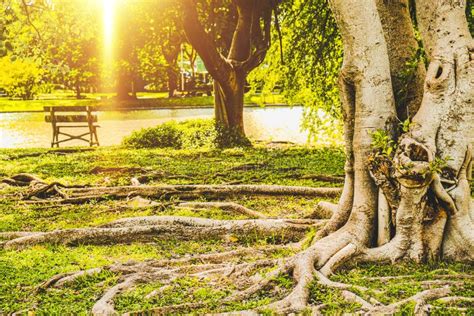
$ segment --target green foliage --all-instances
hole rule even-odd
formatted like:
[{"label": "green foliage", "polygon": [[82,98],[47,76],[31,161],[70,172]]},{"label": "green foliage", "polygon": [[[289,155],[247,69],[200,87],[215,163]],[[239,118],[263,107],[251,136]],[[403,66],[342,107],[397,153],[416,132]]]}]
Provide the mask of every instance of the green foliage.
[{"label": "green foliage", "polygon": [[474,0],[467,0],[466,5],[466,15],[468,22],[469,28],[472,36],[474,36]]},{"label": "green foliage", "polygon": [[403,134],[404,133],[408,133],[413,126],[414,123],[409,119],[406,120],[400,123],[400,128]]},{"label": "green foliage", "polygon": [[246,147],[251,146],[250,140],[238,131],[232,130],[216,125],[214,120],[196,119],[198,120],[189,120],[181,122],[168,122],[152,128],[146,128],[132,133],[132,135],[124,139],[122,143],[125,146],[131,148],[172,148],[179,149],[184,148],[188,149],[197,148],[215,148]]},{"label": "green foliage", "polygon": [[249,147],[252,145],[249,139],[237,129],[230,129],[220,125],[215,126],[216,132],[216,137],[214,143],[218,148],[244,147]]},{"label": "green foliage", "polygon": [[135,132],[130,136],[123,140],[123,145],[132,148],[164,148],[168,147],[177,149],[184,148],[208,148],[213,147],[216,143],[217,131],[213,120],[201,120],[190,120],[182,122],[177,122],[173,121],[162,124],[156,127],[143,129]]},{"label": "green foliage", "polygon": [[394,90],[395,94],[395,100],[399,108],[405,108],[410,100],[410,90],[412,86],[416,84],[415,82],[417,79],[417,70],[420,64],[427,66],[428,61],[423,46],[419,33],[416,34],[419,45],[417,50],[412,52],[412,57],[406,62],[405,66],[401,71],[397,73],[397,78],[400,83],[398,88]]},{"label": "green foliage", "polygon": [[42,27],[43,37],[43,56],[44,62],[43,66],[48,72],[50,81],[71,89],[75,91],[77,98],[81,98],[81,92],[87,88],[96,87],[100,76],[99,61],[99,51],[97,41],[99,35],[100,11],[90,6],[84,7],[84,2],[76,0],[61,1],[55,1],[54,10],[50,10],[42,14],[47,16],[49,23]]},{"label": "green foliage", "polygon": [[396,147],[396,145],[394,141],[387,131],[382,129],[378,129],[371,133],[372,141],[372,148],[378,151],[385,156],[390,157],[394,154]]},{"label": "green foliage", "polygon": [[211,148],[215,146],[217,135],[217,130],[215,126],[215,121],[211,119],[196,119],[194,120],[187,120],[177,124],[177,128],[181,131],[182,135],[181,139],[182,141],[182,148],[186,148],[190,149],[195,148]]},{"label": "green foliage", "polygon": [[155,127],[142,129],[138,131],[133,132],[132,135],[124,139],[122,143],[125,146],[131,148],[164,148],[169,147],[178,149],[182,147],[182,133],[177,127],[177,122],[168,122]]},{"label": "green foliage", "polygon": [[0,89],[4,90],[8,96],[25,100],[31,99],[40,92],[43,72],[32,60],[18,60],[12,61],[9,56],[6,56],[0,59]]},{"label": "green foliage", "polygon": [[342,115],[339,97],[338,80],[338,75],[342,65],[343,55],[341,38],[327,0],[298,0],[294,1],[283,1],[280,6],[280,21],[284,61],[281,60],[279,34],[274,30],[272,45],[263,66],[257,69],[249,75],[249,79],[255,90],[262,90],[262,94],[271,94],[275,89],[282,90],[287,102],[291,104],[301,104],[305,106],[305,111],[303,127],[310,132],[310,138],[318,141],[323,137],[342,142]]},{"label": "green foliage", "polygon": [[448,165],[448,161],[452,159],[449,157],[439,158],[441,157],[435,157],[429,164],[429,169],[432,174],[438,174],[442,173],[443,169],[445,169]]}]

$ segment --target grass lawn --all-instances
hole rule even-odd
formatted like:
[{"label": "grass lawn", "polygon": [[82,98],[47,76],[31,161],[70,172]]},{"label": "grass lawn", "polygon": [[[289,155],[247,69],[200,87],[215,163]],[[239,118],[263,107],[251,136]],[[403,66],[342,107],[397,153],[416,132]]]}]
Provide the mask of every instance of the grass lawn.
[{"label": "grass lawn", "polygon": [[[72,106],[81,105],[96,106],[103,110],[132,109],[178,108],[187,107],[209,107],[213,105],[213,97],[204,96],[196,97],[177,98],[169,99],[166,93],[139,93],[137,100],[118,101],[113,99],[113,94],[102,93],[92,94],[84,94],[85,99],[78,100],[74,98],[72,92],[62,91],[58,91],[53,94],[49,94],[39,95],[37,99],[25,101],[23,100],[13,100],[3,97],[0,98],[0,112],[16,112],[43,111],[43,107],[48,106]],[[247,95],[245,99],[246,104],[259,105],[283,104],[285,99],[280,95]]]},{"label": "grass lawn", "polygon": [[[272,184],[314,186],[339,186],[343,184],[314,180],[314,175],[343,175],[344,155],[341,148],[271,147],[258,146],[252,149],[206,150],[133,150],[113,147],[75,153],[65,153],[44,149],[0,150],[0,178],[24,172],[34,174],[49,182],[57,181],[69,185],[77,184],[100,186],[129,185],[132,178],[152,170],[163,175],[152,180],[151,184]],[[117,283],[120,275],[110,272],[102,272],[80,278],[67,286],[46,291],[36,291],[37,286],[55,274],[99,267],[110,264],[151,259],[182,258],[190,255],[226,251],[243,247],[265,247],[274,241],[256,237],[244,241],[239,239],[194,241],[170,240],[146,244],[140,243],[109,246],[80,245],[73,247],[46,244],[17,251],[0,249],[0,315],[21,311],[25,314],[29,311],[51,315],[88,314],[95,302],[107,288]],[[230,214],[217,209],[195,211],[176,207],[175,201],[160,202],[157,206],[139,207],[125,201],[108,200],[77,205],[58,205],[24,204],[18,197],[25,189],[2,185],[0,189],[0,232],[15,231],[50,231],[58,229],[97,226],[117,219],[136,216],[167,215],[206,217],[218,219],[244,219],[243,215]],[[120,312],[141,311],[169,305],[200,302],[200,307],[184,309],[180,311],[196,314],[246,309],[267,304],[288,293],[293,284],[291,278],[283,274],[274,280],[277,290],[259,292],[249,299],[225,304],[220,303],[236,286],[224,278],[215,279],[188,277],[176,279],[164,288],[160,281],[140,285],[117,296],[114,301],[116,310]],[[426,265],[400,264],[396,266],[374,265],[353,267],[338,273],[333,280],[369,287],[376,299],[383,303],[394,302],[420,291],[438,274],[459,276],[467,274],[472,276],[454,287],[455,295],[474,297],[474,274],[473,265],[434,263]],[[310,214],[319,200],[297,197],[244,197],[234,201],[272,217],[301,218]],[[354,312],[360,305],[347,303],[342,297],[341,291],[312,284],[310,301],[316,305],[325,304],[324,314],[338,314]],[[462,315],[463,312],[450,310],[447,305],[437,303],[433,313],[440,315]],[[121,172],[98,173],[93,170],[118,166],[136,168]],[[275,251],[268,255],[274,258],[287,257],[291,251]],[[401,315],[412,314],[414,306],[407,303],[400,311]],[[403,276],[403,282],[398,279],[381,282],[377,276]],[[257,272],[263,275],[269,272],[268,268],[262,268]],[[461,307],[470,309],[469,316],[474,307],[472,303]],[[149,294],[161,288],[159,296]],[[240,260],[256,260],[251,257]]]}]

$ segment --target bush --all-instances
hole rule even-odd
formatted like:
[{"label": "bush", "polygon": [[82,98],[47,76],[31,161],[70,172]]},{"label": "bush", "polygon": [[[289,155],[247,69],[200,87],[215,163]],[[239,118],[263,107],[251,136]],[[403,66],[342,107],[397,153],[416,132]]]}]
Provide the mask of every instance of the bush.
[{"label": "bush", "polygon": [[177,124],[182,132],[182,142],[184,148],[211,148],[216,146],[217,131],[215,125],[215,121],[212,119],[203,120],[205,119],[197,119],[195,120],[190,120],[182,122]]},{"label": "bush", "polygon": [[122,143],[124,146],[134,148],[164,148],[168,147],[175,148],[182,148],[182,132],[175,126],[178,125],[174,122],[168,122],[153,128],[148,128],[133,132],[130,136],[125,138]]},{"label": "bush", "polygon": [[186,148],[201,148],[206,147],[211,148],[215,146],[217,137],[217,132],[215,126],[214,120],[204,120],[190,120],[182,122],[177,122],[173,121],[162,124],[156,127],[143,129],[139,131],[134,132],[128,137],[123,140],[122,144],[127,147],[136,148],[166,148],[168,147],[177,149]]}]

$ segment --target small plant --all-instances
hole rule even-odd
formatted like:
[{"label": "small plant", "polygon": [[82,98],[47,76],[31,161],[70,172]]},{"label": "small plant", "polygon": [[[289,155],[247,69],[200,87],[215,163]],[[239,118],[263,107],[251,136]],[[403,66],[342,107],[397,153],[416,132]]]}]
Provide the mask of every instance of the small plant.
[{"label": "small plant", "polygon": [[403,133],[408,133],[412,127],[413,125],[413,123],[409,120],[411,119],[407,119],[407,120],[400,122],[400,126]]},{"label": "small plant", "polygon": [[371,134],[372,138],[372,147],[376,150],[377,150],[382,154],[387,157],[391,157],[394,152],[396,148],[396,144],[386,130],[381,129],[377,129]]},{"label": "small plant", "polygon": [[429,169],[432,174],[438,173],[442,173],[443,169],[447,167],[447,162],[452,159],[449,157],[442,158],[436,157],[435,156],[434,160],[429,163]]}]

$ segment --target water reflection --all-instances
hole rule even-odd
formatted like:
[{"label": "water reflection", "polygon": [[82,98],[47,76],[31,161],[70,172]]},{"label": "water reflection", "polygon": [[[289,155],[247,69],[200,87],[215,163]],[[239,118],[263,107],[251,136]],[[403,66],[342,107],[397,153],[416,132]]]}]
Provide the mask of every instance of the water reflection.
[{"label": "water reflection", "polygon": [[[213,118],[213,108],[199,109],[154,110],[121,112],[117,111],[98,113],[100,126],[99,133],[99,138],[101,145],[119,145],[123,137],[129,135],[135,130],[148,127],[152,127],[164,122],[175,120],[179,121],[197,118]],[[297,143],[305,143],[307,139],[307,133],[302,131],[300,127],[303,114],[303,107],[270,107],[268,108],[246,108],[244,115],[247,133],[250,138],[258,140],[289,141]],[[52,133],[50,124],[44,123],[44,113],[0,113],[0,148],[18,148],[49,147]],[[76,141],[70,141],[62,146],[83,146],[87,143]]]}]

